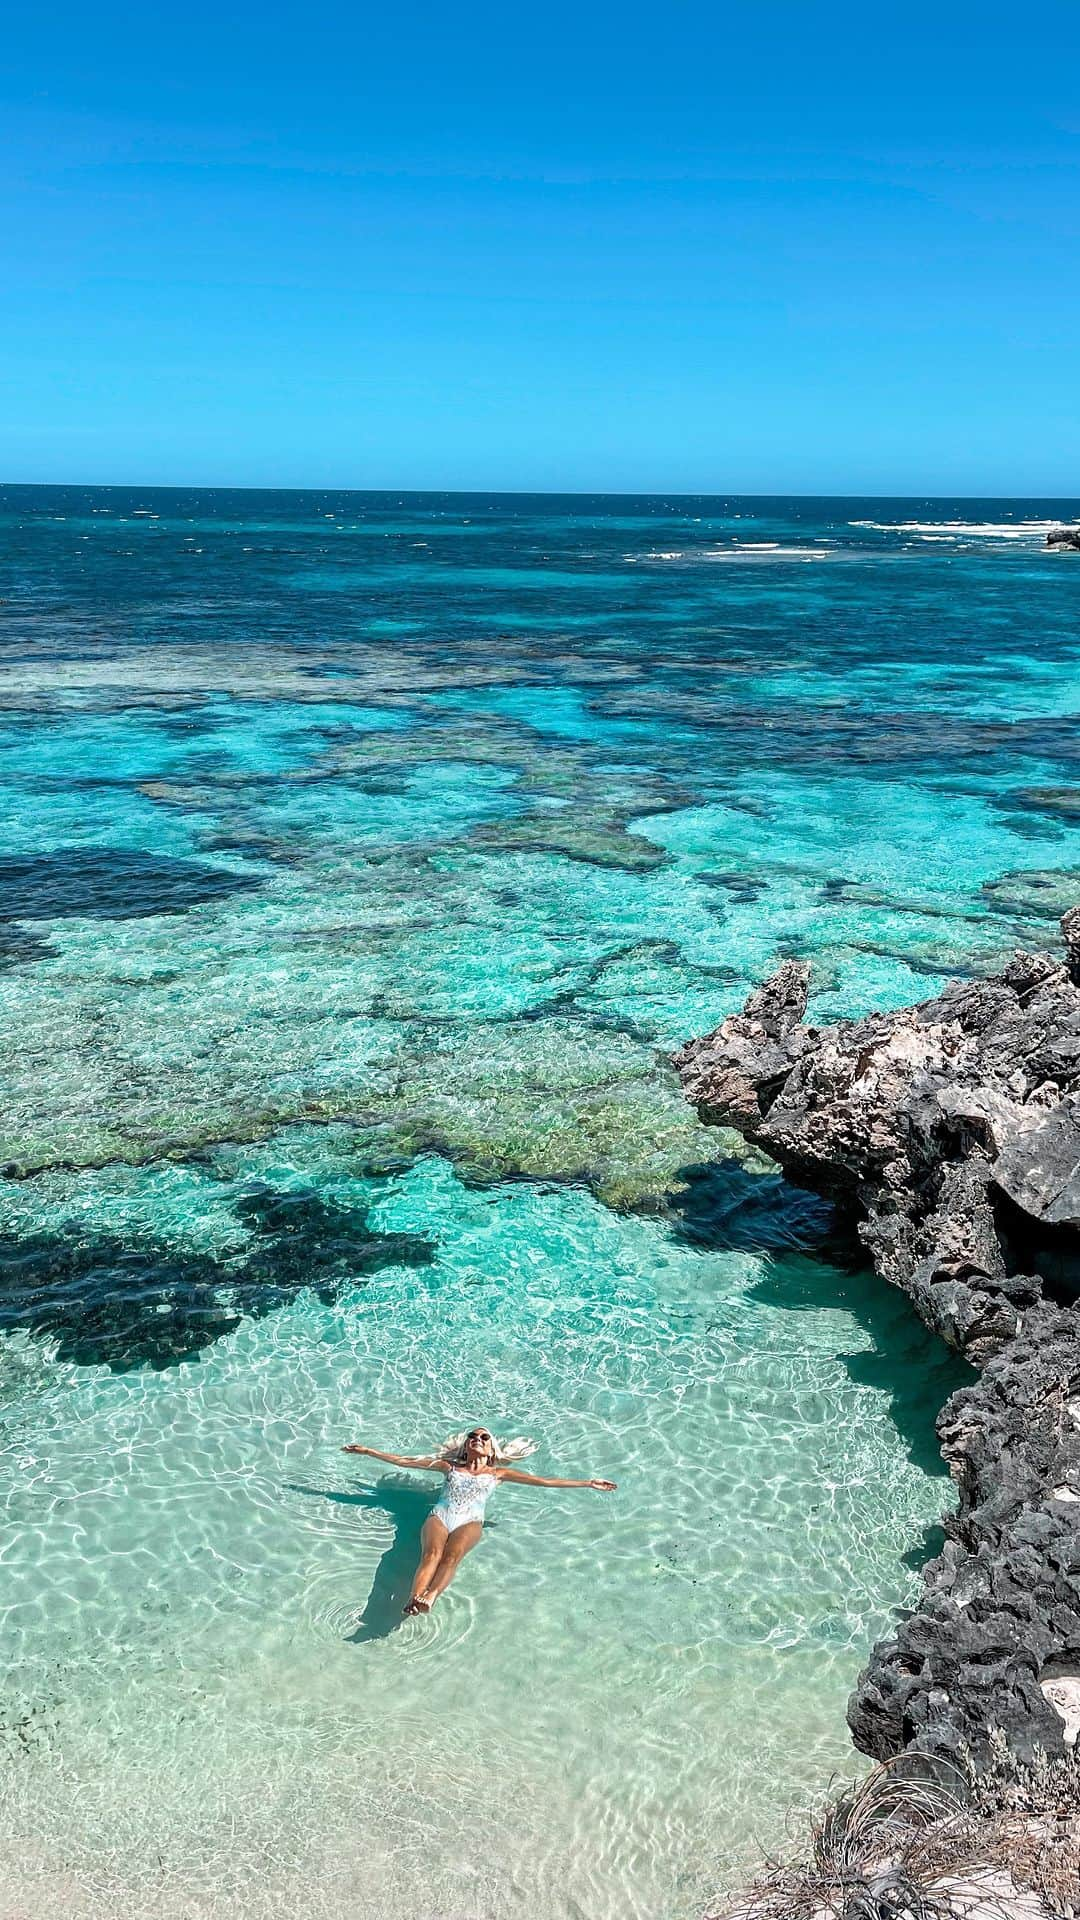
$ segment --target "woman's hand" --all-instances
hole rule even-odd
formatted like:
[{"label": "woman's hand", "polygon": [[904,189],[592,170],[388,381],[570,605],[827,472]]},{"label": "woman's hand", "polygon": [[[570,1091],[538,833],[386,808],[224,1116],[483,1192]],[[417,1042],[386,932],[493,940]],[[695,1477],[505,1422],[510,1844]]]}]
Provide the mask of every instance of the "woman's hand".
[{"label": "woman's hand", "polygon": [[609,1480],[595,1478],[589,1480],[586,1484],[591,1489],[609,1492],[617,1490],[617,1484]]},{"label": "woman's hand", "polygon": [[370,1449],[362,1445],[356,1444],[350,1444],[342,1447],[342,1452],[362,1455],[366,1455],[370,1453]]}]

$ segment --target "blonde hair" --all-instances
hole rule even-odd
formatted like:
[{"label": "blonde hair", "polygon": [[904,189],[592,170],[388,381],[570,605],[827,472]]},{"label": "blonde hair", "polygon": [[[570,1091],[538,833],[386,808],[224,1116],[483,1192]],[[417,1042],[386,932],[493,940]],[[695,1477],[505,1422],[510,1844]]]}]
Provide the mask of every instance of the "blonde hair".
[{"label": "blonde hair", "polygon": [[[526,1458],[537,1451],[537,1443],[531,1438],[520,1436],[501,1442],[492,1434],[491,1438],[494,1463],[505,1464]],[[475,1429],[467,1429],[448,1437],[435,1451],[434,1457],[452,1464],[462,1464],[467,1458],[465,1443],[468,1436]]]}]

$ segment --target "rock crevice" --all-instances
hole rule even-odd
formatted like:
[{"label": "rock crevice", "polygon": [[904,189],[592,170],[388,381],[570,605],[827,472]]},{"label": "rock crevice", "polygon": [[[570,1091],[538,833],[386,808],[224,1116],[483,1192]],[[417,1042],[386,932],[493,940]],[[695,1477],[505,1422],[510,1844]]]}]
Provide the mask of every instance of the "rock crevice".
[{"label": "rock crevice", "polygon": [[851,1211],[877,1272],[906,1293],[926,1323],[981,1371],[976,1384],[953,1395],[938,1418],[938,1438],[959,1494],[943,1553],[926,1567],[920,1603],[890,1638],[877,1645],[849,1703],[849,1722],[859,1748],[881,1760],[905,1751],[980,1762],[997,1727],[1019,1759],[1062,1752],[1075,1730],[1063,1705],[1080,1679],[1080,945],[1080,907],[1062,919],[1063,954],[1021,953],[995,978],[958,982],[920,1005],[817,1028],[806,1023],[809,966],[789,960],[710,1036],[690,1042],[675,1058],[685,1092],[706,1122],[736,1127],[777,1161],[789,1178]]}]

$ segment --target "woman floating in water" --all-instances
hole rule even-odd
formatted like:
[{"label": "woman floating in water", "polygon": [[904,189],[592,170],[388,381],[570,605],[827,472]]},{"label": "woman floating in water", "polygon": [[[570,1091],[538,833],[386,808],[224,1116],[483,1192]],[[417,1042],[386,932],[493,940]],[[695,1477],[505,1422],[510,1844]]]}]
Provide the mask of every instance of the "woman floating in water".
[{"label": "woman floating in water", "polygon": [[400,1456],[361,1445],[347,1445],[342,1451],[372,1458],[398,1467],[442,1472],[447,1482],[421,1532],[421,1556],[404,1613],[408,1615],[426,1614],[452,1580],[462,1559],[480,1539],[488,1500],[501,1480],[525,1485],[615,1491],[615,1483],[601,1479],[569,1479],[533,1475],[502,1464],[509,1459],[520,1458],[534,1450],[532,1443],[516,1441],[501,1449],[488,1430],[479,1427],[446,1443],[438,1454],[421,1457]]}]

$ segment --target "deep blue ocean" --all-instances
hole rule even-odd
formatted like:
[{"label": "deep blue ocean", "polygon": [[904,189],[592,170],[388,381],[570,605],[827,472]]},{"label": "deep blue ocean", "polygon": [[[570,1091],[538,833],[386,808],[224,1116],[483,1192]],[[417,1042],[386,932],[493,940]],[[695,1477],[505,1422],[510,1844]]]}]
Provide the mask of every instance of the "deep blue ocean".
[{"label": "deep blue ocean", "polygon": [[[7,1677],[0,1717],[0,1903],[25,1916],[453,1920],[690,1920],[735,1883],[833,1770],[853,1768],[843,1704],[870,1643],[910,1601],[948,1493],[932,1425],[958,1369],[851,1255],[827,1210],[685,1107],[668,1060],[673,1046],[715,1025],[785,955],[809,957],[817,1019],[906,1002],[1052,935],[1080,891],[1080,556],[1045,549],[1047,526],[1080,517],[1080,502],[353,494],[6,487],[0,491],[0,1134],[0,1612]],[[540,1472],[616,1478],[618,1494],[500,1489],[484,1541],[428,1620],[399,1618],[431,1482],[339,1453],[344,1441],[418,1452],[476,1420],[538,1439]],[[481,1826],[462,1818],[462,1778],[480,1757],[488,1790]]]}]

